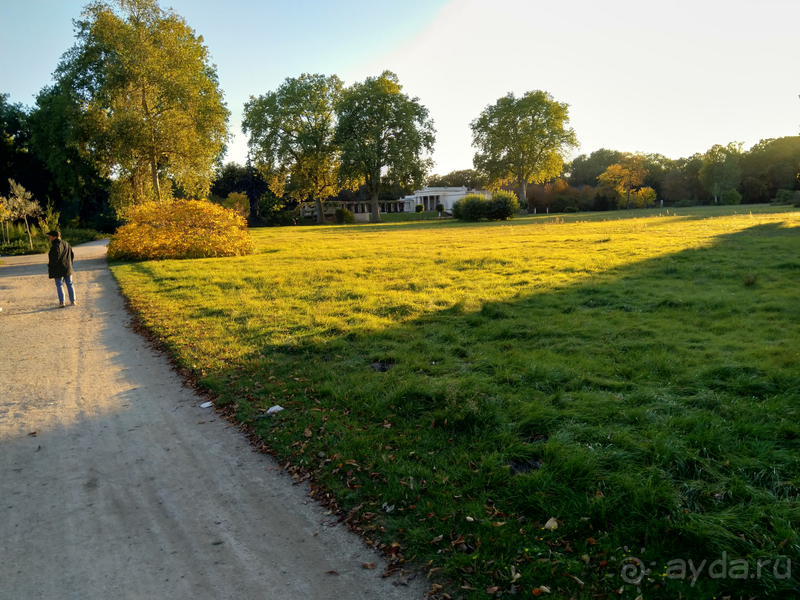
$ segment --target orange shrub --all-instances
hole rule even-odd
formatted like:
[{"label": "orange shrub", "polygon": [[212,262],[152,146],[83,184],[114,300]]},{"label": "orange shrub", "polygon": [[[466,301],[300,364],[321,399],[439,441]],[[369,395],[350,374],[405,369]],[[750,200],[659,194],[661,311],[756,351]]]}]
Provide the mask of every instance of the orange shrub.
[{"label": "orange shrub", "polygon": [[238,256],[252,253],[252,244],[245,219],[234,211],[206,201],[188,200],[176,200],[162,203],[152,202],[131,208],[127,215],[128,222],[117,230],[108,247],[108,258],[128,260],[150,260]]}]

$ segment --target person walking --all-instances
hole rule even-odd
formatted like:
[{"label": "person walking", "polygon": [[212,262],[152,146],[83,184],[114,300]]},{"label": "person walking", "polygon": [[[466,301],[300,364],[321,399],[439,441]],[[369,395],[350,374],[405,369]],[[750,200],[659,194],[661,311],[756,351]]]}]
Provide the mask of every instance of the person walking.
[{"label": "person walking", "polygon": [[53,230],[48,233],[48,237],[51,243],[49,254],[48,270],[49,278],[55,280],[59,303],[59,308],[64,308],[66,305],[62,286],[65,281],[68,292],[71,305],[76,305],[76,301],[72,278],[74,271],[72,266],[74,258],[74,253],[70,245],[65,241],[60,238],[60,232],[57,230]]}]

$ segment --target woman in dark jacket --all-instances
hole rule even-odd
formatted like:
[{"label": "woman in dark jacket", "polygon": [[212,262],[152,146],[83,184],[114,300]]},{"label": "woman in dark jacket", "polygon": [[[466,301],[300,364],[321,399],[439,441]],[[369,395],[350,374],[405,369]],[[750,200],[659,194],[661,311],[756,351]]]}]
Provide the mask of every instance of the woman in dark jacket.
[{"label": "woman in dark jacket", "polygon": [[74,273],[72,265],[74,258],[74,253],[70,245],[65,241],[60,238],[60,231],[54,230],[48,233],[49,240],[51,241],[51,248],[49,252],[49,256],[48,271],[50,279],[55,279],[59,302],[59,307],[62,308],[66,306],[62,286],[65,281],[69,295],[70,303],[73,307],[76,303],[75,294],[72,279]]}]

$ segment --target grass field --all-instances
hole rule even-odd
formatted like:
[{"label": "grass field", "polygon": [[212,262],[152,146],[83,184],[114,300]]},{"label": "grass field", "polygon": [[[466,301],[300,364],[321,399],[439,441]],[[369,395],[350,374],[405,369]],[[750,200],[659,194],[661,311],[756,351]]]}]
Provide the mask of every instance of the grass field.
[{"label": "grass field", "polygon": [[[390,556],[392,569],[424,564],[437,598],[482,598],[512,593],[573,598],[788,598],[800,595],[800,587],[786,569],[798,559],[800,510],[800,213],[767,207],[737,207],[528,217],[505,223],[465,224],[453,221],[256,230],[257,255],[241,258],[118,264],[112,269],[145,326],[226,410],[286,462],[294,478],[309,478],[310,495],[342,510],[345,522]],[[270,419],[263,414],[275,403],[286,409]]]}]

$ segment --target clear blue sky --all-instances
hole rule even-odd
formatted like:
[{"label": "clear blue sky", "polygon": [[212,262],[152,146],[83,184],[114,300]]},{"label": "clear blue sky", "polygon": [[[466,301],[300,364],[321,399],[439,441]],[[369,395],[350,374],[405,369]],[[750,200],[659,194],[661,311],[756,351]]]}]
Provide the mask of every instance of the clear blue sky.
[{"label": "clear blue sky", "polygon": [[[763,138],[796,135],[800,124],[800,85],[796,73],[796,29],[800,16],[798,0],[678,0],[657,3],[638,0],[563,0],[557,3],[532,0],[412,0],[394,1],[341,0],[255,1],[162,0],[162,6],[171,6],[204,38],[214,60],[232,117],[229,128],[236,135],[226,159],[243,162],[247,144],[240,131],[241,109],[248,97],[275,89],[284,79],[306,72],[339,75],[348,85],[389,68],[397,73],[406,91],[428,107],[438,129],[435,159],[439,173],[473,166],[469,123],[487,105],[506,93],[542,89],[570,105],[571,122],[585,153],[603,147],[626,151],[659,152],[673,158],[704,151],[714,144],[742,140],[747,148]],[[11,101],[31,105],[37,92],[48,83],[60,56],[75,42],[71,20],[80,15],[84,0],[1,0],[0,5],[0,92],[11,94]]]}]

